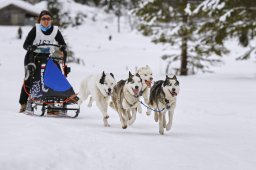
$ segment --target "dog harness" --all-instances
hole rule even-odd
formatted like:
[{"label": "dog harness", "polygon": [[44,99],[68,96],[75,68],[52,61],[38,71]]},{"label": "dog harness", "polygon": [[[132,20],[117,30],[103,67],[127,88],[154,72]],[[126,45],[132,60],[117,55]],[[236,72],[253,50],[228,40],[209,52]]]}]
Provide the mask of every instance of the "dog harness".
[{"label": "dog harness", "polygon": [[[134,105],[137,104],[139,101],[139,97],[141,96],[137,96],[130,94],[130,92],[126,90],[125,92],[123,87],[122,89],[121,94],[122,95],[124,95],[119,98],[122,99],[124,99],[129,106],[130,107],[136,106]],[[138,101],[133,102],[135,103],[130,103],[126,98],[124,94],[125,93],[127,93],[136,99]],[[121,104],[122,107],[122,102],[120,99]]]}]

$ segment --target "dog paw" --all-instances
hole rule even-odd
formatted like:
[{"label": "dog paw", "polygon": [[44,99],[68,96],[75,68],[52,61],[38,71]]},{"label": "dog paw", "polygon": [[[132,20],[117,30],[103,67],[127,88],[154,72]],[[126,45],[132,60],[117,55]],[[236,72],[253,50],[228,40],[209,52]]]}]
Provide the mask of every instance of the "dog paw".
[{"label": "dog paw", "polygon": [[110,124],[104,124],[104,127],[110,127]]},{"label": "dog paw", "polygon": [[128,125],[132,125],[134,123],[134,119],[133,121],[132,119],[128,121]]},{"label": "dog paw", "polygon": [[122,126],[123,129],[126,129],[127,127],[127,125]]},{"label": "dog paw", "polygon": [[171,124],[167,124],[166,129],[168,132],[171,128]]},{"label": "dog paw", "polygon": [[150,116],[151,113],[150,112],[146,112],[146,115],[149,116]]},{"label": "dog paw", "polygon": [[164,131],[163,130],[159,130],[159,134],[164,135]]},{"label": "dog paw", "polygon": [[106,119],[110,118],[109,117],[109,115],[107,115],[103,118]]}]

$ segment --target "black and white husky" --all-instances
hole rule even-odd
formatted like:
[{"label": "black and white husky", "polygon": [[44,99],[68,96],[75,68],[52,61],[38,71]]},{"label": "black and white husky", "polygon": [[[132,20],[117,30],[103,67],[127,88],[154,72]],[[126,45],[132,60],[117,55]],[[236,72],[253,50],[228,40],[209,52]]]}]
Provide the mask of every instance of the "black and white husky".
[{"label": "black and white husky", "polygon": [[79,92],[79,98],[78,104],[81,105],[83,101],[87,99],[89,95],[91,96],[89,102],[88,107],[92,106],[93,101],[96,101],[96,105],[102,113],[103,114],[103,118],[104,126],[110,126],[107,120],[110,117],[107,113],[108,106],[110,97],[113,91],[113,89],[116,83],[114,76],[112,73],[106,73],[103,71],[104,72],[100,75],[91,75],[84,79],[81,83],[81,84]]},{"label": "black and white husky", "polygon": [[[141,93],[142,85],[142,81],[139,75],[132,75],[129,71],[129,78],[126,80],[120,80],[115,86],[113,90],[112,98],[112,102],[110,102],[110,106],[118,112],[121,123],[122,128],[125,129],[135,121],[137,111],[141,114],[142,110],[139,99]],[[130,110],[132,114],[130,117]]]},{"label": "black and white husky", "polygon": [[[159,120],[159,132],[160,134],[164,134],[164,127],[168,131],[171,129],[174,111],[174,110],[176,106],[176,98],[179,92],[179,82],[176,77],[177,76],[170,77],[166,76],[166,79],[155,82],[150,91],[149,106],[155,110],[155,113],[154,118],[156,122]],[[166,120],[166,113],[168,110],[168,115],[169,119],[167,124]],[[151,111],[148,107],[147,112],[149,115]]]}]

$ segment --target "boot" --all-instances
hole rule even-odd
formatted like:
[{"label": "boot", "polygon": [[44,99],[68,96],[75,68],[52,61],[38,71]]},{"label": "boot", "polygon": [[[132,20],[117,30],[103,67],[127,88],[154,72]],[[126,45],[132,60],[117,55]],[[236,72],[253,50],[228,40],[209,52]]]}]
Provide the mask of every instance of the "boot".
[{"label": "boot", "polygon": [[26,102],[25,104],[21,104],[21,106],[19,112],[20,113],[21,113],[25,112],[26,108],[26,104],[27,106]]},{"label": "boot", "polygon": [[28,100],[28,101],[26,105],[26,111],[25,109],[26,114],[33,114],[34,112],[34,110],[32,106],[32,101]]}]

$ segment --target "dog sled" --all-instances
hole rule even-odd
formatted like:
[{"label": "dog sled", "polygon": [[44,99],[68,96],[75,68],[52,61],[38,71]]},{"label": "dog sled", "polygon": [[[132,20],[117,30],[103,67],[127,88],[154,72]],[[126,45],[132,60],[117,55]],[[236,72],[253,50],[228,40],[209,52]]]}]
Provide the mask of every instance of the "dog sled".
[{"label": "dog sled", "polygon": [[69,72],[70,72],[70,68],[66,66],[66,52],[60,52],[60,45],[50,44],[44,44],[42,45],[38,45],[31,55],[33,61],[36,68],[33,72],[26,71],[26,77],[30,77],[30,90],[26,89],[25,85],[23,86],[25,90],[29,97],[27,104],[26,114],[36,116],[64,117],[71,118],[75,118],[79,115],[80,109],[79,105],[77,104],[78,98],[75,93],[72,87],[66,78]]}]

